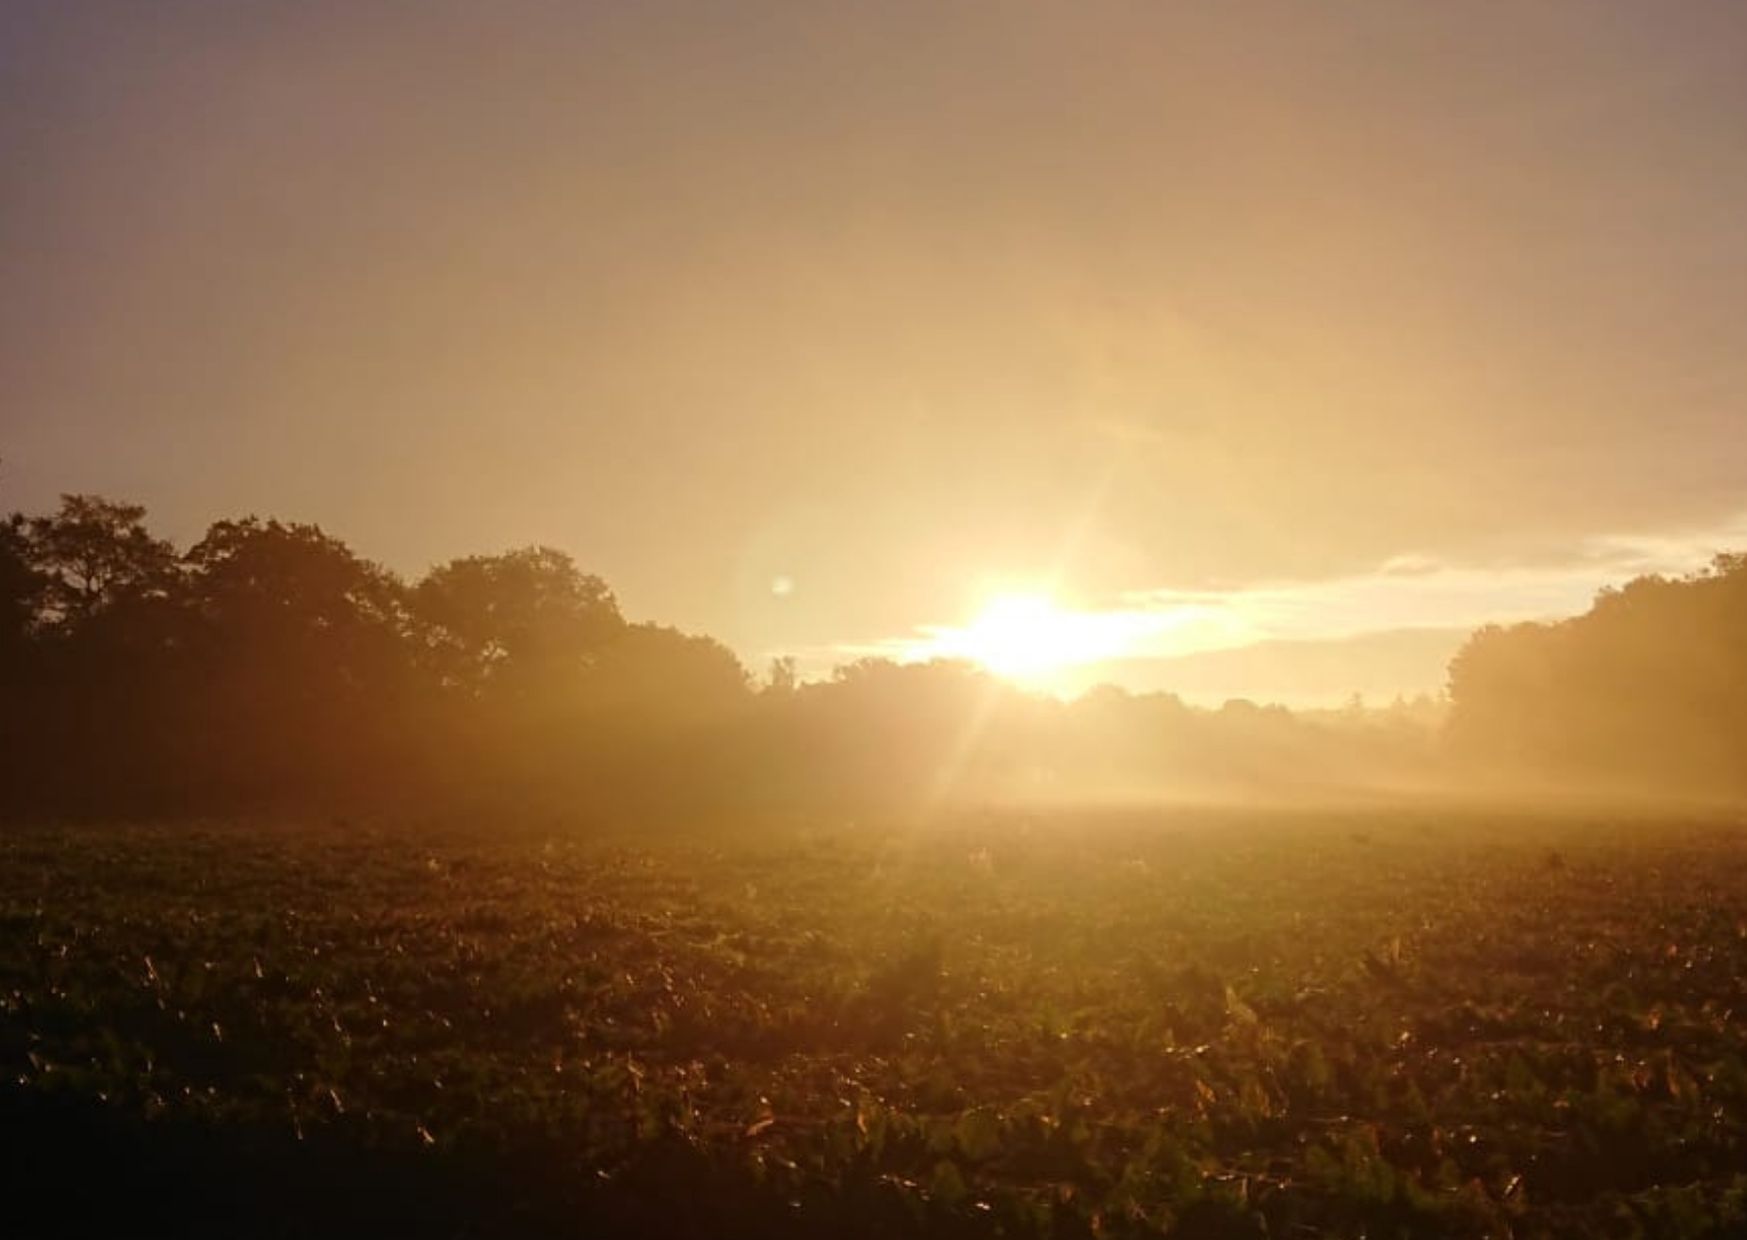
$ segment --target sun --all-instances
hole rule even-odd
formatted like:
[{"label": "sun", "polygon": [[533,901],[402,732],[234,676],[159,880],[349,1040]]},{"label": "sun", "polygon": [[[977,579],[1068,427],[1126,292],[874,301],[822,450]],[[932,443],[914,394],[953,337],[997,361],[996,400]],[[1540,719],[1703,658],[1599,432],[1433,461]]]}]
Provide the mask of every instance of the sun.
[{"label": "sun", "polygon": [[1096,661],[1116,653],[1097,616],[1063,610],[1048,595],[1036,593],[1009,593],[992,597],[966,626],[942,634],[942,654],[972,660],[995,674],[1018,681],[1037,681],[1067,667]]},{"label": "sun", "polygon": [[1068,673],[1115,660],[1153,656],[1178,647],[1220,619],[1194,604],[1157,608],[1119,606],[1108,609],[1076,609],[1062,606],[1051,593],[1041,591],[990,594],[969,620],[956,626],[936,625],[921,626],[922,638],[903,647],[904,661],[942,659],[969,661],[998,676],[1036,690],[1062,692],[1085,682],[1085,676]]}]

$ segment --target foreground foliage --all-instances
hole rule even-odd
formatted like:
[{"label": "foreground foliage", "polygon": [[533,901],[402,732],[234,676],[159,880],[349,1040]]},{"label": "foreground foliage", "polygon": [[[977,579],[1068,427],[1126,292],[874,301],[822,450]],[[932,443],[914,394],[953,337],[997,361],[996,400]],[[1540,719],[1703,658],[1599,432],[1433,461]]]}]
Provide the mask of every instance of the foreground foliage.
[{"label": "foreground foliage", "polygon": [[[397,833],[343,824],[320,828],[126,827],[19,830],[0,837],[0,1118],[8,1194],[28,1235],[171,1230],[184,1234],[676,1235],[1707,1236],[1747,1229],[1747,840],[1728,824],[1525,821],[1378,813],[1363,815],[990,816],[923,828],[788,829],[649,847],[517,834]],[[53,1190],[73,1167],[91,1191]]]}]

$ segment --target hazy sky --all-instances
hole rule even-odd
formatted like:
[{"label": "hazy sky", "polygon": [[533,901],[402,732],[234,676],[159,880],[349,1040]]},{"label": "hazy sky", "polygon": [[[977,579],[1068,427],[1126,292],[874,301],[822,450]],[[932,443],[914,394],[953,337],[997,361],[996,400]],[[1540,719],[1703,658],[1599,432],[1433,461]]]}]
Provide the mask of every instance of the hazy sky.
[{"label": "hazy sky", "polygon": [[1364,681],[1365,634],[1577,608],[1594,586],[1645,565],[1686,565],[1733,536],[1747,507],[1747,6],[1735,3],[701,3],[207,3],[7,0],[0,8],[0,506],[38,509],[70,489],[138,499],[180,540],[244,510],[314,521],[409,574],[456,554],[548,541],[610,580],[630,614],[717,633],[744,654],[879,647],[961,623],[989,588],[1046,583],[1090,613],[1211,608],[1219,640],[1146,644],[1140,661],[1233,642],[1338,639]]}]

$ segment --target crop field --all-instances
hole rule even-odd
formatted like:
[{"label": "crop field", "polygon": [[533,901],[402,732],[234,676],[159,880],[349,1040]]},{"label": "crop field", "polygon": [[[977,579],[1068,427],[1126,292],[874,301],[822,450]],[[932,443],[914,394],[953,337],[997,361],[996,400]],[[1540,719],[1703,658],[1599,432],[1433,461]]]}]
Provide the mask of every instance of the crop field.
[{"label": "crop field", "polygon": [[0,1130],[11,1234],[555,1236],[1708,1236],[1747,1232],[1747,832],[1728,822],[1392,812],[1224,813],[986,814],[923,827],[862,823],[609,843],[529,830],[391,830],[366,824],[30,827],[0,834]]}]

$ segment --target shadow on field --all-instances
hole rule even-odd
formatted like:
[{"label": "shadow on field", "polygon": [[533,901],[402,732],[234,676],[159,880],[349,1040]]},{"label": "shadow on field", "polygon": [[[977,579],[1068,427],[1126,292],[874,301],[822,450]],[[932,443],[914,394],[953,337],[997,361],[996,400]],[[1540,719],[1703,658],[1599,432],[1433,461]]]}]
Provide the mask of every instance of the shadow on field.
[{"label": "shadow on field", "polygon": [[[74,1237],[143,1235],[300,1237],[469,1236],[561,1237],[630,1234],[677,1237],[804,1235],[793,1208],[744,1179],[726,1174],[689,1146],[676,1143],[657,1149],[608,1180],[567,1166],[560,1150],[529,1148],[514,1157],[486,1150],[393,1150],[367,1148],[334,1133],[318,1133],[300,1141],[289,1134],[219,1131],[183,1120],[143,1120],[90,1102],[13,1090],[0,1093],[0,1176],[6,1204],[6,1234],[21,1237]],[[847,1209],[830,1224],[842,1234],[889,1234],[893,1219],[858,1229]]]},{"label": "shadow on field", "polygon": [[[513,1154],[483,1149],[373,1149],[331,1131],[304,1138],[253,1131],[222,1131],[181,1119],[145,1120],[87,1100],[12,1089],[0,1090],[0,1191],[6,1204],[4,1234],[22,1240],[92,1236],[267,1237],[512,1237],[536,1240],[609,1236],[799,1240],[804,1237],[994,1236],[1013,1220],[934,1207],[879,1179],[851,1177],[796,1194],[776,1192],[680,1141],[657,1143],[607,1177],[576,1167],[559,1145],[528,1144]],[[1077,1218],[1061,1214],[1043,1234],[1089,1240],[1093,1233]]]}]

